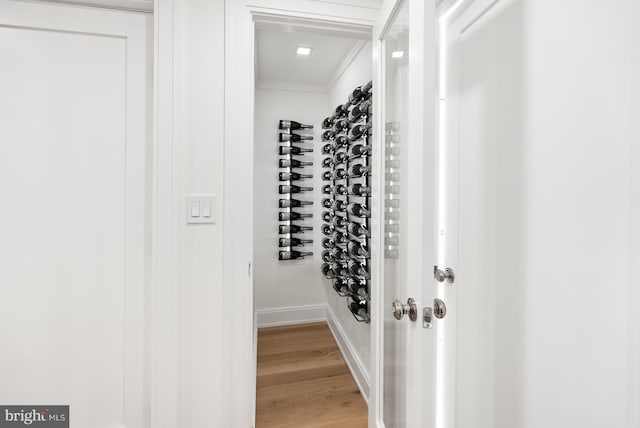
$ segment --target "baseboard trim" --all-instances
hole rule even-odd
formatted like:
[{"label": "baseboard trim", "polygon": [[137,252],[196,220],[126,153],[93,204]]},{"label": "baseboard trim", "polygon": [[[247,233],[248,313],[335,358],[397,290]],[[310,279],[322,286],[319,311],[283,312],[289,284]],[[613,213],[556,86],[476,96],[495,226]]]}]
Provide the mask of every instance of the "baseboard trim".
[{"label": "baseboard trim", "polygon": [[327,306],[323,304],[321,305],[309,305],[303,306],[275,308],[256,311],[257,324],[258,328],[279,326],[326,321],[327,317]]},{"label": "baseboard trim", "polygon": [[358,355],[354,352],[354,348],[351,342],[338,322],[336,322],[336,318],[330,306],[326,306],[327,322],[332,333],[357,385],[366,404],[369,405],[370,385],[370,381],[368,373]]}]

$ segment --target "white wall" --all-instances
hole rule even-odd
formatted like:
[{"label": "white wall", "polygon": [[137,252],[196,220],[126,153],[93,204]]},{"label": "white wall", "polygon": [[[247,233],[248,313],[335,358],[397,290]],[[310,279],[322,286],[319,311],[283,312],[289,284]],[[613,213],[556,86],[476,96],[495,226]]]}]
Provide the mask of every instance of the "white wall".
[{"label": "white wall", "polygon": [[[369,378],[370,366],[370,324],[357,322],[347,307],[346,298],[340,296],[332,289],[331,281],[323,279],[327,293],[328,303],[331,311],[335,316],[335,321],[351,343],[358,365],[363,368],[364,375]],[[344,104],[348,99],[349,93],[356,87],[364,84],[372,79],[373,69],[371,53],[372,51],[371,42],[367,42],[352,62],[344,71],[329,90],[328,104],[326,105],[323,117],[332,114],[338,104]]]},{"label": "white wall", "polygon": [[[178,80],[175,90],[179,101],[177,113],[181,120],[176,131],[177,140],[176,177],[179,187],[176,227],[178,236],[179,268],[177,280],[179,284],[179,329],[180,345],[179,365],[181,384],[179,395],[179,427],[221,426],[222,408],[216,404],[223,401],[222,379],[224,371],[221,344],[225,330],[223,316],[223,243],[222,230],[225,220],[222,216],[224,200],[223,188],[224,90],[224,0],[190,0],[176,2],[177,29],[183,29],[177,36],[175,47],[179,55],[175,70]],[[218,199],[217,214],[218,219],[216,225],[186,225],[186,195],[190,193],[215,193]]]},{"label": "white wall", "polygon": [[[317,317],[317,309],[308,306],[326,305],[327,300],[320,271],[321,235],[320,229],[321,171],[321,122],[326,113],[327,93],[272,89],[256,89],[255,100],[254,193],[254,297],[259,326],[281,322],[305,321],[305,316]],[[278,234],[278,220],[278,212],[287,210],[278,208],[278,199],[287,197],[278,193],[278,185],[283,183],[278,181],[278,172],[287,172],[278,168],[278,146],[278,123],[279,119],[289,119],[314,125],[313,133],[299,132],[305,135],[314,135],[314,141],[295,144],[299,147],[313,147],[315,152],[295,157],[295,159],[314,162],[313,166],[291,171],[307,174],[313,174],[314,178],[292,183],[297,185],[314,187],[314,191],[296,194],[292,198],[313,201],[315,205],[291,209],[301,213],[313,213],[313,219],[293,222],[299,225],[313,226],[314,230],[292,236],[304,239],[314,239],[314,244],[293,248],[302,251],[312,251],[314,255],[303,260],[278,261],[278,238],[287,236]],[[290,311],[298,307],[297,313]]]}]

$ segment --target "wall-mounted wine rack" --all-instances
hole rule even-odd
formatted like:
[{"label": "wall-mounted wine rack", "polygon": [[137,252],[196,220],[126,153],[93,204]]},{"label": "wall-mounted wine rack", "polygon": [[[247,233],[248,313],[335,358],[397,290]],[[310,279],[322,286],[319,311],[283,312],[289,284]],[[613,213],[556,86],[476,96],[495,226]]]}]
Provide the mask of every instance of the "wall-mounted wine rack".
[{"label": "wall-mounted wine rack", "polygon": [[313,205],[313,201],[308,201],[293,196],[313,191],[313,187],[301,186],[293,183],[313,178],[313,174],[304,174],[304,169],[308,166],[312,166],[314,162],[305,160],[305,154],[313,153],[313,148],[304,147],[298,144],[313,140],[313,136],[307,134],[314,127],[290,120],[280,120],[278,125],[279,133],[279,143],[278,152],[280,156],[278,160],[279,174],[279,222],[279,260],[289,260],[302,259],[314,254],[309,251],[303,251],[295,248],[314,243],[312,239],[304,239],[299,236],[293,237],[294,234],[300,235],[307,231],[311,231],[314,227],[293,223],[314,217],[311,213],[301,213],[292,209]]},{"label": "wall-mounted wine rack", "polygon": [[353,90],[346,103],[337,106],[332,116],[325,118],[323,122],[322,147],[324,171],[322,175],[323,182],[327,182],[322,188],[323,195],[322,204],[323,210],[321,215],[323,222],[321,229],[324,234],[321,271],[324,276],[332,281],[333,290],[347,299],[347,306],[357,321],[370,323],[369,305],[370,297],[370,236],[371,152],[371,125],[372,81]]}]

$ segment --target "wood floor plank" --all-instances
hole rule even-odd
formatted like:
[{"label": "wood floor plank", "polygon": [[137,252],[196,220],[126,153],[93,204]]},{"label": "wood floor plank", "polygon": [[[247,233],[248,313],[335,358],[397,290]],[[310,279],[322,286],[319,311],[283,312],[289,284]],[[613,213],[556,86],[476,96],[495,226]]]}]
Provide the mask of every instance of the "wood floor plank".
[{"label": "wood floor plank", "polygon": [[260,329],[258,335],[257,403],[256,428],[367,428],[367,407],[325,322],[300,325]]},{"label": "wood floor plank", "polygon": [[333,338],[326,324],[313,323],[293,326],[276,327],[261,329],[258,338],[258,355],[266,355],[279,354],[285,352],[300,351],[323,347],[337,347]]},{"label": "wood floor plank", "polygon": [[272,354],[258,358],[257,385],[259,387],[274,385],[350,373],[337,346],[332,348],[316,349],[278,354]]}]

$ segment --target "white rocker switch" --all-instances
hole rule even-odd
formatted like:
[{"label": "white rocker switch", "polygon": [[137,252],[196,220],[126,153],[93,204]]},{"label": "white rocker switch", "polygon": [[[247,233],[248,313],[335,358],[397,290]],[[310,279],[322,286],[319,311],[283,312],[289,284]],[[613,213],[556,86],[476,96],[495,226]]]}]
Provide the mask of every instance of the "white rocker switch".
[{"label": "white rocker switch", "polygon": [[212,194],[192,194],[187,196],[187,224],[216,224],[216,219],[215,213],[216,209],[216,196]]}]

